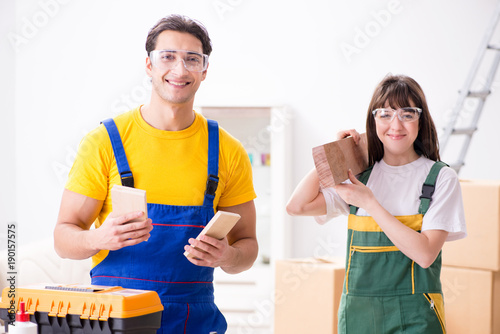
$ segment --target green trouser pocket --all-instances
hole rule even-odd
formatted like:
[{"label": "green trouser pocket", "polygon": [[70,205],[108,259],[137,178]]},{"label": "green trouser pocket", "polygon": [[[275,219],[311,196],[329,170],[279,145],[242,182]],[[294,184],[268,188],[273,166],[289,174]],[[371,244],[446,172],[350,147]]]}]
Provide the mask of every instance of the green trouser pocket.
[{"label": "green trouser pocket", "polygon": [[405,296],[401,296],[401,302],[400,306],[403,314],[405,333],[445,334],[446,332],[444,318],[444,307],[443,298],[441,293],[416,293],[413,295]]},{"label": "green trouser pocket", "polygon": [[386,296],[406,294],[412,294],[414,286],[413,275],[414,263],[394,246],[373,247],[351,246],[346,273],[346,293],[367,296]]},{"label": "green trouser pocket", "polygon": [[430,309],[434,311],[436,316],[439,321],[440,322],[443,333],[446,333],[445,323],[444,312],[444,303],[442,294],[438,293],[424,293],[424,297],[426,298],[429,303]]},{"label": "green trouser pocket", "polygon": [[397,296],[379,297],[355,296],[351,294],[343,294],[341,300],[338,316],[338,334],[441,334],[446,333],[444,326],[444,313],[443,308],[442,295],[438,293],[429,293],[425,294],[419,293],[418,294]]}]

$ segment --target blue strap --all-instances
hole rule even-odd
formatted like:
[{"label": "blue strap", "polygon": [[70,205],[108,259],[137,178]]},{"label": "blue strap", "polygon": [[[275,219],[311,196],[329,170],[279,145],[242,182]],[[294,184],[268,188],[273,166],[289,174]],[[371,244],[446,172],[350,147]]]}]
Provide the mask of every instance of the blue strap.
[{"label": "blue strap", "polygon": [[107,131],[111,141],[112,146],[121,180],[123,186],[134,187],[134,179],[132,173],[130,169],[119,132],[113,119],[109,118],[101,122],[105,127]]},{"label": "blue strap", "polygon": [[213,207],[213,201],[215,197],[215,193],[217,189],[219,179],[218,176],[218,172],[219,168],[218,164],[219,160],[219,132],[218,123],[213,120],[207,120],[208,132],[208,175],[206,189],[205,193],[203,206]]},{"label": "blue strap", "polygon": [[[208,166],[207,171],[208,175],[203,206],[213,207],[213,202],[217,188],[219,179],[218,177],[219,147],[219,133],[218,122],[211,120],[207,120],[208,128]],[[107,119],[101,123],[106,127],[111,141],[119,173],[124,186],[134,187],[134,179],[128,163],[119,132],[113,119]]]}]

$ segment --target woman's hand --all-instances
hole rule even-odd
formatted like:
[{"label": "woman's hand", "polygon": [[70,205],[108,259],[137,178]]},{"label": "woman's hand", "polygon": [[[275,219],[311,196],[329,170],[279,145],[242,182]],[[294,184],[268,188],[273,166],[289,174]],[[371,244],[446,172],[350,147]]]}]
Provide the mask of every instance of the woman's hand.
[{"label": "woman's hand", "polygon": [[369,212],[372,207],[378,203],[376,199],[371,190],[356,178],[349,168],[348,175],[350,180],[353,184],[338,184],[335,188],[340,197],[347,203],[364,209],[365,211]]},{"label": "woman's hand", "polygon": [[337,133],[337,140],[343,139],[348,137],[351,136],[356,144],[359,144],[360,136],[360,134],[354,129],[351,129],[347,130],[342,130]]}]

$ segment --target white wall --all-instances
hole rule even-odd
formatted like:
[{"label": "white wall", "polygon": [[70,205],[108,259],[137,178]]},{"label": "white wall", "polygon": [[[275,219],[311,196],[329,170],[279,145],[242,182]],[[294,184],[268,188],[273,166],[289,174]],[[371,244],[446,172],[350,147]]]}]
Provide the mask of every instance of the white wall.
[{"label": "white wall", "polygon": [[[311,148],[332,140],[339,129],[353,128],[363,131],[365,113],[374,87],[388,72],[412,75],[423,87],[437,125],[443,125],[446,113],[454,104],[496,2],[492,0],[447,0],[439,1],[379,0],[347,1],[313,0],[309,1],[221,0],[129,1],[25,0],[17,4],[16,21],[8,35],[17,34],[15,107],[16,171],[16,208],[7,211],[18,220],[25,242],[51,236],[66,175],[81,137],[102,120],[147,100],[149,87],[143,70],[145,57],[144,44],[148,29],[161,17],[170,13],[183,13],[202,21],[210,32],[214,47],[207,78],[197,96],[196,105],[289,105],[295,115],[293,138],[293,166],[294,186],[312,166]],[[500,105],[500,93],[496,92],[488,101],[461,175],[465,178],[499,179],[497,152],[500,139],[496,126],[500,120],[495,108]],[[324,226],[317,226],[310,218],[294,219],[293,256],[344,254],[345,218]],[[347,58],[340,47],[349,44],[358,52]],[[0,60],[11,63],[12,44],[7,52],[1,51]],[[2,14],[10,8],[4,0],[0,6]],[[371,36],[361,38],[362,32]],[[15,153],[7,150],[8,157]]]},{"label": "white wall", "polygon": [[[15,208],[16,198],[15,175],[16,177],[15,159],[16,155],[15,142],[15,99],[14,95],[15,79],[15,67],[16,59],[14,50],[10,47],[8,41],[4,38],[0,38],[0,108],[1,112],[0,133],[0,210],[0,249],[4,249],[6,246],[7,225],[16,220],[16,212]],[[0,36],[5,37],[15,22],[15,4],[14,0],[7,0],[2,3],[0,11]]]}]

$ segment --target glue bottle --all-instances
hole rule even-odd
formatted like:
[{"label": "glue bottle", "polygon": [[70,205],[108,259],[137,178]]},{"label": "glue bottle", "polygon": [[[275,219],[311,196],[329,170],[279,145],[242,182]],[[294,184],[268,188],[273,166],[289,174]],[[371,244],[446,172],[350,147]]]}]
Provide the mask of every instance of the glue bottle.
[{"label": "glue bottle", "polygon": [[8,333],[11,334],[37,334],[37,324],[33,323],[29,321],[29,315],[25,309],[25,302],[20,302],[19,309],[16,315],[16,321],[14,325],[9,325],[8,328],[9,328]]}]

